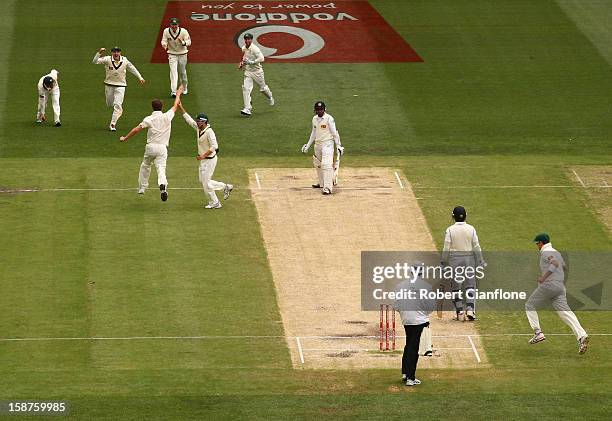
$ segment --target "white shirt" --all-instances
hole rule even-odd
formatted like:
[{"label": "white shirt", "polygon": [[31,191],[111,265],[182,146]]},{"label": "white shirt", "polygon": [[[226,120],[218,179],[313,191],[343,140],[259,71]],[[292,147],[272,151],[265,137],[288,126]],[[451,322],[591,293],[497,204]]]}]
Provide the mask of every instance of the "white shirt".
[{"label": "white shirt", "polygon": [[540,250],[540,267],[541,275],[544,275],[548,271],[553,272],[548,277],[545,282],[550,281],[564,281],[564,269],[565,263],[561,253],[554,249],[551,243],[546,243]]},{"label": "white shirt", "polygon": [[396,291],[400,291],[403,289],[410,291],[414,291],[415,299],[399,299],[395,301],[394,308],[399,311],[403,325],[419,325],[429,322],[429,316],[435,307],[435,299],[427,298],[420,299],[420,290],[432,291],[431,285],[419,277],[413,283],[408,279],[402,282],[397,286]]},{"label": "white shirt", "polygon": [[184,28],[179,27],[175,32],[170,26],[164,30],[162,37],[161,44],[163,48],[167,50],[168,54],[177,55],[183,55],[188,53],[188,48],[191,44],[191,40],[188,31]]},{"label": "white shirt", "polygon": [[340,145],[340,139],[335,124],[334,118],[330,114],[324,113],[322,117],[315,115],[312,120],[312,129],[308,143],[309,146],[313,141],[318,144],[333,140],[338,145]]},{"label": "white shirt", "polygon": [[480,265],[483,261],[482,253],[477,234],[475,228],[465,222],[457,222],[446,229],[444,244],[442,261],[447,263],[449,254],[453,252],[474,252],[477,261]]},{"label": "white shirt", "polygon": [[171,130],[171,122],[175,114],[173,110],[171,109],[165,113],[159,111],[155,111],[149,116],[145,117],[139,125],[142,128],[148,128],[147,137],[147,144],[161,144],[167,146],[169,145]]},{"label": "white shirt", "polygon": [[104,82],[106,85],[123,87],[127,86],[126,77],[126,71],[128,70],[140,80],[144,80],[141,75],[134,65],[125,57],[121,55],[120,61],[116,62],[112,59],[112,56],[108,56],[100,57],[100,53],[96,53],[93,60],[93,64],[105,64],[106,76]]},{"label": "white shirt", "polygon": [[255,64],[245,64],[244,68],[245,71],[254,72],[262,70],[262,64],[265,60],[264,56],[260,49],[252,42],[249,48],[245,46],[242,47],[243,57],[243,62],[251,61]]},{"label": "white shirt", "polygon": [[[41,77],[38,83],[38,90],[40,94],[44,94],[46,92],[50,92],[55,93],[59,92],[58,75],[58,71],[54,69],[52,69],[50,73],[45,75]],[[44,79],[49,76],[54,80],[54,85],[52,89],[50,90],[45,87],[44,87],[43,83]]]},{"label": "white shirt", "polygon": [[197,131],[197,138],[198,154],[203,155],[209,149],[212,153],[207,157],[211,158],[217,155],[218,145],[216,138],[216,136],[210,125],[207,125],[204,130],[200,131],[197,124],[189,114],[185,113],[184,112],[183,116],[186,122]]}]

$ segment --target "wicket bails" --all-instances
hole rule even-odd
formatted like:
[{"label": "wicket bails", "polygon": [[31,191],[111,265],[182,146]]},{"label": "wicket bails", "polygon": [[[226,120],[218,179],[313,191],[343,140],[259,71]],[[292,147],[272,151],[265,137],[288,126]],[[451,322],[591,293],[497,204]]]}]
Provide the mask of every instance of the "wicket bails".
[{"label": "wicket bails", "polygon": [[[396,347],[396,333],[395,310],[390,304],[381,304],[380,307],[379,339],[379,351],[395,351]],[[391,341],[391,347],[389,346]]]}]

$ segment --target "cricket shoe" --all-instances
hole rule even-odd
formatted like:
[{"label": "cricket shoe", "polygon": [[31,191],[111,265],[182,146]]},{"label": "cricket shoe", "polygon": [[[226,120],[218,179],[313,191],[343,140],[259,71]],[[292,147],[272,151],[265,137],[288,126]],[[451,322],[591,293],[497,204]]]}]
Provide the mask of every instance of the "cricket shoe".
[{"label": "cricket shoe", "polygon": [[421,383],[421,381],[420,380],[415,378],[414,380],[408,379],[406,381],[406,386],[411,386],[420,385]]},{"label": "cricket shoe", "polygon": [[61,127],[62,125],[60,121],[56,121],[58,122],[55,122],[54,126],[57,127]]},{"label": "cricket shoe", "polygon": [[466,314],[468,322],[469,321],[475,321],[476,319],[475,312],[471,310],[467,310]]},{"label": "cricket shoe", "polygon": [[430,351],[426,351],[423,355],[427,357],[432,357],[433,355],[433,351],[429,350]]},{"label": "cricket shoe", "polygon": [[205,206],[206,209],[218,209],[222,208],[222,206],[220,202],[216,202],[214,203],[210,203]]},{"label": "cricket shoe", "polygon": [[110,124],[109,126],[109,130],[112,132],[116,132],[116,128],[115,124]]},{"label": "cricket shoe", "polygon": [[36,122],[38,124],[42,124],[43,122],[43,120],[39,119],[37,119]]},{"label": "cricket shoe", "polygon": [[137,193],[141,195],[145,194],[145,188],[139,188]]},{"label": "cricket shoe", "polygon": [[224,189],[224,197],[223,195],[224,200],[227,200],[230,196],[233,189],[234,188],[232,184],[226,184],[225,188]]},{"label": "cricket shoe", "polygon": [[172,94],[170,95],[172,98],[176,98],[176,93],[172,92],[174,93],[170,93]]},{"label": "cricket shoe", "polygon": [[460,312],[456,312],[456,320],[459,321],[465,321],[465,315],[463,311],[458,311]]},{"label": "cricket shoe", "polygon": [[330,189],[328,188],[323,188],[322,194],[325,195],[331,195],[332,193]]},{"label": "cricket shoe", "polygon": [[161,184],[159,187],[161,193],[160,196],[161,200],[165,202],[168,198],[168,193],[166,189],[166,185],[165,184]]},{"label": "cricket shoe", "polygon": [[250,109],[246,108],[243,108],[240,112],[242,115],[247,116],[251,116],[252,113]]},{"label": "cricket shoe", "polygon": [[275,101],[273,97],[271,97],[267,100],[269,100],[269,104],[270,106],[274,106],[275,105]]},{"label": "cricket shoe", "polygon": [[318,184],[312,184],[312,188],[317,188],[315,189],[321,188],[321,185],[317,183]]},{"label": "cricket shoe", "polygon": [[546,338],[544,334],[541,331],[537,333],[527,342],[530,344],[535,344],[544,341]]},{"label": "cricket shoe", "polygon": [[585,337],[580,338],[579,343],[579,354],[584,354],[587,350],[587,349],[589,342],[589,337],[587,336],[583,336]]}]

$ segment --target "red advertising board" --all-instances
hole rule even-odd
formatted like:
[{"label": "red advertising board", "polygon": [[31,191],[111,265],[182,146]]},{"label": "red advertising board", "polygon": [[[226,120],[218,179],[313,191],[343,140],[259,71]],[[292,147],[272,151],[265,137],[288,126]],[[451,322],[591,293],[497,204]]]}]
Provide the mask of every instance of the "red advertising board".
[{"label": "red advertising board", "polygon": [[230,63],[239,62],[241,55],[239,50],[244,32],[252,33],[256,44],[261,48],[268,62],[342,63],[393,62],[418,62],[423,61],[410,46],[367,1],[340,1],[331,2],[303,1],[252,1],[223,2],[219,1],[168,1],[152,56],[152,63],[167,63],[167,55],[160,45],[163,30],[168,26],[170,18],[177,17],[182,27],[188,30],[192,39],[188,60],[193,63]]}]

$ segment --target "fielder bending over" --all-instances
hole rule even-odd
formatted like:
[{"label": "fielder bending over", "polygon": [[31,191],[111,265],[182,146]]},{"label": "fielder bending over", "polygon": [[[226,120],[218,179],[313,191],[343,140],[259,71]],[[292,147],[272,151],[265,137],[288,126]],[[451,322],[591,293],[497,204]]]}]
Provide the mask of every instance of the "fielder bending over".
[{"label": "fielder bending over", "polygon": [[571,310],[567,302],[564,280],[566,266],[562,255],[551,246],[549,234],[542,233],[533,238],[540,252],[540,267],[541,275],[538,279],[539,284],[526,302],[525,307],[528,320],[534,332],[534,336],[529,340],[529,344],[535,344],[546,339],[540,327],[539,318],[536,310],[542,306],[551,303],[558,315],[572,330],[578,341],[579,354],[584,354],[587,350],[589,339],[587,334],[580,324],[576,316]]},{"label": "fielder bending over", "polygon": [[60,91],[58,83],[58,70],[52,69],[50,73],[41,77],[38,83],[38,107],[36,123],[42,123],[46,120],[45,111],[48,98],[51,97],[52,105],[54,113],[54,123],[55,127],[61,127],[60,116]]},{"label": "fielder bending over", "polygon": [[146,82],[134,65],[125,57],[121,56],[121,48],[114,46],[111,50],[111,56],[102,57],[102,54],[106,51],[105,48],[100,48],[93,58],[93,64],[105,64],[106,77],[104,81],[105,87],[106,105],[114,108],[109,126],[109,131],[116,131],[116,123],[121,116],[123,111],[122,105],[127,84],[126,79],[126,71],[128,70],[138,78],[142,86]]},{"label": "fielder bending over", "polygon": [[212,177],[218,160],[217,156],[219,148],[214,131],[210,125],[207,115],[202,113],[198,114],[195,120],[189,115],[180,103],[180,108],[184,118],[188,125],[195,129],[197,134],[197,142],[198,154],[195,158],[200,161],[199,170],[199,179],[202,185],[203,190],[209,201],[205,208],[208,209],[218,209],[222,207],[215,190],[224,190],[224,200],[228,199],[233,189],[233,185],[213,180]]},{"label": "fielder bending over", "polygon": [[313,188],[322,188],[323,195],[330,195],[333,190],[334,169],[333,166],[334,144],[336,146],[338,157],[342,156],[344,149],[341,145],[339,133],[336,129],[334,118],[326,112],[325,102],[319,101],[314,104],[315,115],[312,119],[312,129],[308,142],[302,146],[302,153],[306,153],[314,141],[315,145],[314,148],[313,163],[317,172],[318,182],[312,185]]}]

